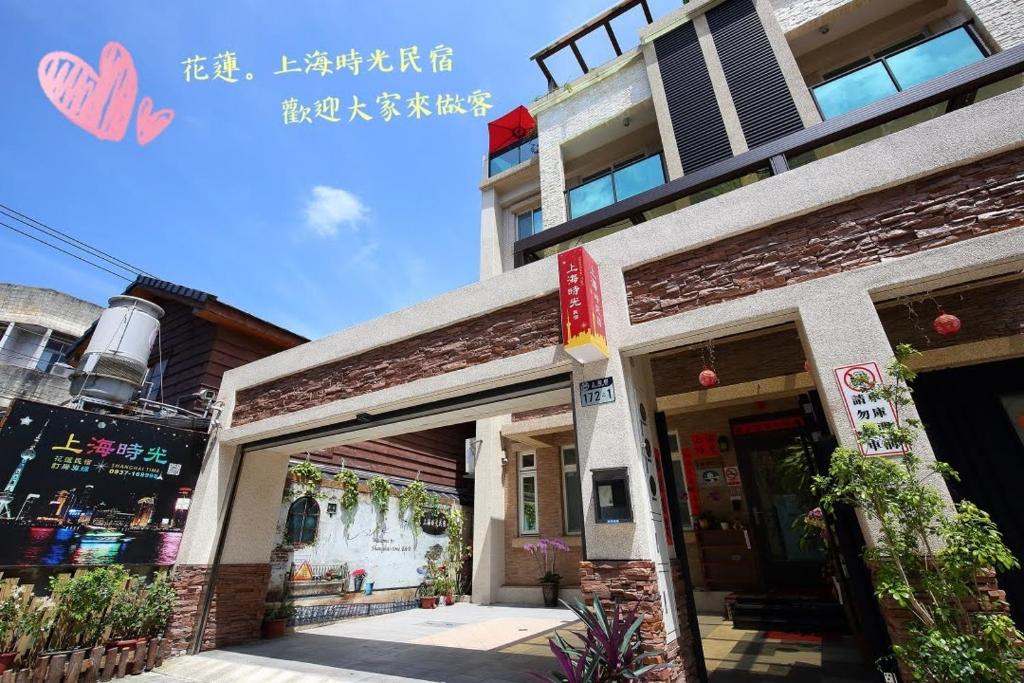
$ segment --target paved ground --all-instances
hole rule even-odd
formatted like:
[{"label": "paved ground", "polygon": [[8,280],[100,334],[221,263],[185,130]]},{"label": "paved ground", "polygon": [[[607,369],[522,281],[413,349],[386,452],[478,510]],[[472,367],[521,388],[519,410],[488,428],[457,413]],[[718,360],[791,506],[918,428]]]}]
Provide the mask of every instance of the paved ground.
[{"label": "paved ground", "polygon": [[[144,683],[325,683],[337,681],[467,683],[528,681],[530,672],[547,673],[555,665],[546,641],[552,631],[580,627],[569,610],[474,605],[463,603],[435,610],[414,610],[348,621],[306,630],[282,638],[170,660],[159,670],[134,679]],[[862,664],[852,640],[733,629],[731,623],[718,616],[701,615],[699,619],[710,683],[860,683],[877,680],[877,676]]]},{"label": "paved ground", "polygon": [[564,609],[524,608],[474,605],[463,603],[434,610],[415,610],[348,621],[298,632],[280,639],[172,659],[159,670],[136,680],[152,683],[200,682],[205,683],[325,683],[329,681],[478,683],[485,681],[500,683],[531,680],[529,672],[548,672],[555,663],[547,647],[547,634],[573,622],[573,613]]}]

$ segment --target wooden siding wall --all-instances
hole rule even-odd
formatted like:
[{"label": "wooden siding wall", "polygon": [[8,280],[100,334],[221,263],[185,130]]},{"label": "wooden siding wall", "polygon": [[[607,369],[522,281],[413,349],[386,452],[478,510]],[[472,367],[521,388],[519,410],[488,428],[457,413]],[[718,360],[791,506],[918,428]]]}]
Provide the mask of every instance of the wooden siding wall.
[{"label": "wooden siding wall", "polygon": [[350,468],[413,480],[417,478],[427,484],[458,488],[461,494],[472,492],[472,479],[465,478],[465,465],[464,460],[465,440],[475,435],[475,423],[463,423],[450,426],[334,448],[329,451],[310,454],[310,461],[340,466],[344,465]]}]

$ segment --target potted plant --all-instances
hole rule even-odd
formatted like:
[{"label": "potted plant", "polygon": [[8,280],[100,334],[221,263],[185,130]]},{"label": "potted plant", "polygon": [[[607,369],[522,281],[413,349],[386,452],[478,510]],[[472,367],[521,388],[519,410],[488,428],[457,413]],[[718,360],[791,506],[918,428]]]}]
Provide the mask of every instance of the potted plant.
[{"label": "potted plant", "polygon": [[428,582],[422,585],[420,591],[420,608],[427,609],[434,609],[437,605],[437,596],[436,589],[433,583]]},{"label": "potted plant", "polygon": [[8,597],[0,601],[0,674],[13,666],[14,661],[17,656],[16,645],[20,636],[18,625],[22,612],[22,603],[25,598],[23,594],[24,588],[17,588]]},{"label": "potted plant", "polygon": [[272,639],[280,637],[284,635],[289,621],[295,612],[294,601],[290,593],[286,588],[281,600],[278,604],[266,611],[263,623],[263,637],[267,639]]},{"label": "potted plant", "polygon": [[556,570],[557,554],[561,552],[569,552],[570,548],[565,542],[559,539],[547,538],[541,538],[537,543],[524,545],[524,549],[534,557],[536,561],[541,574],[538,580],[542,587],[545,607],[556,607],[558,603],[559,586],[561,577]]},{"label": "potted plant", "polygon": [[130,581],[123,589],[114,594],[105,617],[105,625],[110,628],[106,646],[108,651],[123,648],[133,648],[146,638],[142,637],[143,624],[143,602],[141,593],[136,587],[134,581]]},{"label": "potted plant", "polygon": [[434,580],[434,587],[435,591],[438,596],[444,596],[444,605],[450,605],[454,603],[454,593],[455,583],[453,579],[448,576],[442,576]]},{"label": "potted plant", "polygon": [[353,580],[353,589],[355,593],[361,591],[366,575],[365,569],[359,568],[352,571],[351,573]]},{"label": "potted plant", "polygon": [[103,634],[108,625],[106,615],[109,608],[115,601],[115,596],[124,591],[131,577],[122,565],[112,565],[91,570],[72,577],[51,577],[50,590],[53,603],[52,628],[46,643],[49,652],[64,652],[79,647],[91,647],[101,642]]},{"label": "potted plant", "polygon": [[158,637],[164,634],[170,624],[177,601],[177,594],[166,573],[161,573],[147,588],[142,608],[141,631],[142,636],[150,638]]}]

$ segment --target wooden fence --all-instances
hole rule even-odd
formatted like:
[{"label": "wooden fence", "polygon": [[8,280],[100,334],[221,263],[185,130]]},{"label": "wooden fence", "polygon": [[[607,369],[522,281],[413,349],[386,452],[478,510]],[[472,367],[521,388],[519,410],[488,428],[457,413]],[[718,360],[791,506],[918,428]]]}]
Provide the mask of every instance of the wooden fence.
[{"label": "wooden fence", "polygon": [[92,683],[122,678],[128,675],[143,673],[161,665],[169,647],[169,642],[161,637],[132,647],[112,649],[100,646],[89,649],[81,649],[62,654],[42,655],[31,669],[9,670],[0,675],[0,683]]}]

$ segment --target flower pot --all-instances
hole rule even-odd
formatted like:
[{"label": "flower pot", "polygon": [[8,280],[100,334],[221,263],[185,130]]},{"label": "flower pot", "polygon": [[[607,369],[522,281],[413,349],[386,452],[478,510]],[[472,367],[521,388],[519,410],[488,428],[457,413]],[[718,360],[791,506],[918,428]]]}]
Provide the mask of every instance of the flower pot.
[{"label": "flower pot", "polygon": [[284,635],[287,627],[288,619],[284,618],[280,619],[274,619],[263,621],[263,638],[270,639],[278,638]]},{"label": "flower pot", "polygon": [[361,591],[366,576],[353,576],[353,588],[355,592]]},{"label": "flower pot", "polygon": [[559,583],[557,582],[544,582],[541,584],[543,593],[544,605],[547,607],[558,607]]},{"label": "flower pot", "polygon": [[445,599],[446,606],[447,605],[453,605],[455,601],[454,596],[453,594],[446,594]]},{"label": "flower pot", "polygon": [[4,653],[0,653],[0,674],[12,668],[17,654],[16,652],[8,652]]},{"label": "flower pot", "polygon": [[437,604],[437,596],[431,596],[427,597],[425,596],[420,598],[420,607],[424,609],[432,609],[436,608]]},{"label": "flower pot", "polygon": [[722,530],[730,530],[731,527],[729,522],[720,522],[720,526]]}]

